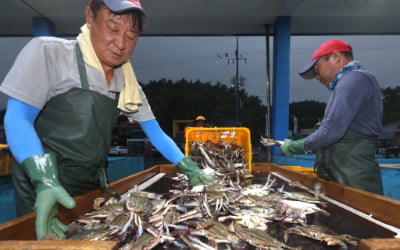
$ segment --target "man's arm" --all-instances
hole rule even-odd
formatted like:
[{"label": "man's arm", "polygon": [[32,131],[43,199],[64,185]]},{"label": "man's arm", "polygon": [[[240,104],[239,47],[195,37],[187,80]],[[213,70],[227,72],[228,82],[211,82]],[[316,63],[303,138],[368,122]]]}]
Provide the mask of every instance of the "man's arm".
[{"label": "man's arm", "polygon": [[154,119],[147,121],[139,123],[146,134],[149,138],[152,144],[158,149],[160,153],[172,163],[177,166],[178,169],[188,177],[190,181],[193,186],[202,185],[211,183],[213,179],[202,171],[193,161],[190,157],[185,157],[179,148],[176,144],[160,127],[158,122]]},{"label": "man's arm", "polygon": [[36,199],[34,207],[36,214],[36,219],[35,224],[37,239],[40,239],[48,234],[53,232],[57,233],[60,238],[65,238],[65,233],[67,230],[67,226],[61,223],[57,218],[57,204],[60,204],[70,209],[75,206],[75,202],[59,182],[58,177],[57,161],[54,155],[50,154],[45,154],[42,145],[34,127],[34,123],[41,109],[39,109],[10,97],[8,101],[7,111],[4,120],[7,141],[14,158],[20,163],[31,180],[36,192]]},{"label": "man's arm", "polygon": [[140,124],[143,130],[155,148],[168,160],[175,165],[184,158],[184,155],[174,141],[162,130],[157,121],[157,120],[153,119],[148,121],[142,122]]},{"label": "man's arm", "polygon": [[326,108],[324,118],[320,127],[305,139],[304,149],[307,151],[317,150],[333,144],[343,137],[346,132],[350,127],[360,109],[361,109],[365,94],[366,89],[363,86],[363,79],[360,73],[349,72],[341,79],[331,97]]},{"label": "man's arm", "polygon": [[36,155],[40,155],[45,154],[40,140],[36,132],[34,127],[34,123],[40,111],[41,110],[30,105],[10,97],[7,104],[7,110],[4,118],[4,122],[5,130],[7,138],[7,142],[12,153],[14,157],[18,163],[22,163],[26,158]]}]

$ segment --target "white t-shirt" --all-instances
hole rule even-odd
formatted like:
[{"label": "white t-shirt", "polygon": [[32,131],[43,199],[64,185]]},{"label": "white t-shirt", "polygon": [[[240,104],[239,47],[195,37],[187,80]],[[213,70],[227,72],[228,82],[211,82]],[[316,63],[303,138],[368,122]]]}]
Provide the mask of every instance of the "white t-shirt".
[{"label": "white t-shirt", "polygon": [[[31,40],[20,52],[11,68],[0,87],[0,91],[9,96],[40,109],[53,97],[64,93],[74,87],[81,87],[80,78],[75,53],[75,48],[76,40],[69,40],[53,37],[39,37]],[[90,90],[100,93],[114,99],[116,94],[121,91],[124,85],[124,80],[121,68],[115,68],[114,77],[109,88],[105,78],[102,73],[89,65],[85,65]],[[147,99],[140,86],[139,89],[142,99],[142,104],[136,113],[124,113],[128,118],[130,122],[141,122],[150,120],[155,118]]]}]

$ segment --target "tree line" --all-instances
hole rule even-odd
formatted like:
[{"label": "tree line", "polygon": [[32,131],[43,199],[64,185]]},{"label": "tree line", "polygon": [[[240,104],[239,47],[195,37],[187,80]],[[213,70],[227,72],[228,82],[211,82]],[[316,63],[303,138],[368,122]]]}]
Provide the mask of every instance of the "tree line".
[{"label": "tree line", "polygon": [[383,124],[395,121],[400,120],[400,87],[396,87],[392,88],[393,87],[390,87],[382,89],[384,111]]},{"label": "tree line", "polygon": [[[198,115],[202,115],[206,117],[209,123],[213,126],[234,126],[235,116],[236,90],[219,82],[212,84],[208,82],[192,81],[184,79],[175,82],[167,79],[156,80],[140,84],[145,92],[154,113],[161,126],[167,134],[172,135],[172,128],[173,120],[189,120],[193,119]],[[252,134],[252,144],[258,143],[259,136],[265,135],[266,125],[266,116],[267,108],[258,97],[249,95],[244,89],[240,89],[238,93],[240,101],[239,118],[240,126],[248,127]],[[310,100],[298,102],[292,102],[289,106],[289,114],[297,117],[299,129],[312,128],[318,121],[322,119],[326,103]],[[389,87],[382,90],[382,94],[384,109],[383,124],[395,121],[400,120],[400,87]],[[1,125],[2,124],[5,112],[5,110],[0,110]]]},{"label": "tree line", "polygon": [[[236,115],[235,109],[236,99],[236,90],[219,82],[212,84],[208,82],[190,81],[183,79],[176,82],[170,80],[163,79],[156,81],[152,81],[142,85],[143,91],[145,92],[154,113],[161,126],[171,136],[173,120],[193,120],[197,115],[204,115],[211,126],[234,126]],[[245,90],[241,89],[238,91],[239,101],[239,118],[240,126],[249,128],[252,134],[252,138],[255,143],[259,137],[264,134],[265,128],[265,120],[266,108],[257,96],[249,96]]]},{"label": "tree line", "polygon": [[[323,102],[313,101],[306,101],[298,102],[294,102],[290,104],[289,113],[297,117],[300,128],[312,128],[323,116],[326,105],[327,104]],[[384,124],[400,120],[400,87],[388,87],[382,89],[383,111],[384,111],[382,123]]]},{"label": "tree line", "polygon": [[[235,113],[235,103],[236,93],[234,88],[225,85],[221,83],[212,84],[198,81],[190,81],[183,79],[176,82],[170,80],[163,79],[156,81],[152,81],[146,84],[141,85],[146,94],[157,118],[163,129],[170,134],[172,130],[172,120],[182,120],[193,119],[198,115],[204,115],[212,125],[229,124],[234,125]],[[240,104],[239,119],[241,126],[248,127],[252,134],[252,142],[257,143],[260,136],[265,135],[266,125],[266,118],[267,108],[258,97],[249,95],[244,89],[239,89]],[[298,127],[301,129],[313,128],[323,117],[326,103],[312,100],[297,102],[293,102],[289,104],[289,114],[297,117]],[[382,94],[384,111],[383,124],[400,119],[400,87],[390,88],[382,89]]]}]

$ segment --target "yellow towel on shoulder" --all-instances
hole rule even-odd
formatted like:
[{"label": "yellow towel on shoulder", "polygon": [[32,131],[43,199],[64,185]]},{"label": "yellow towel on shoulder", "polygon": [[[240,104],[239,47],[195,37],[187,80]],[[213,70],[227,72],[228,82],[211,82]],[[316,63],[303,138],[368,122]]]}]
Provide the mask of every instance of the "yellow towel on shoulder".
[{"label": "yellow towel on shoulder", "polygon": [[[131,63],[128,61],[121,66],[124,77],[125,82],[124,87],[121,92],[119,97],[118,104],[118,108],[126,112],[133,112],[137,111],[138,107],[142,102],[139,90],[138,82],[134,73]],[[78,43],[82,51],[83,59],[85,63],[99,70],[105,76],[103,69],[93,48],[90,39],[90,31],[85,23],[81,28],[81,32],[77,38]]]}]

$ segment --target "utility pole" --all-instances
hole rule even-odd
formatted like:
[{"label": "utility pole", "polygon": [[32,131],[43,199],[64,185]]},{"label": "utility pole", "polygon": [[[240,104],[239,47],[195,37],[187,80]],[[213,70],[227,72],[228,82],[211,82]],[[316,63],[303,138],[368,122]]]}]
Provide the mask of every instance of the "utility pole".
[{"label": "utility pole", "polygon": [[235,57],[233,58],[228,58],[228,53],[224,53],[228,59],[227,60],[229,66],[230,62],[234,63],[232,64],[236,64],[236,72],[235,77],[231,79],[232,86],[235,88],[236,97],[235,104],[235,126],[240,126],[239,121],[239,109],[240,99],[239,92],[240,86],[243,86],[245,78],[241,76],[239,76],[239,61],[244,60],[245,64],[247,62],[247,58],[242,57],[242,55],[239,55],[239,38],[237,35],[236,40],[236,44]]}]

